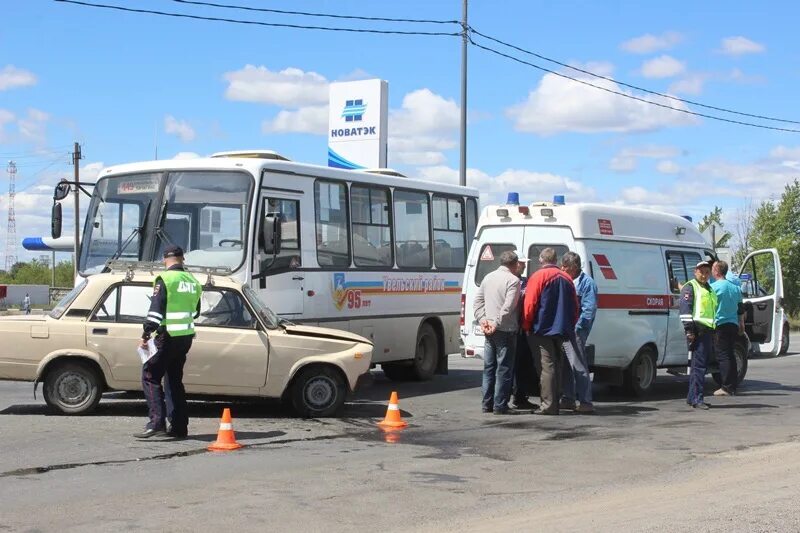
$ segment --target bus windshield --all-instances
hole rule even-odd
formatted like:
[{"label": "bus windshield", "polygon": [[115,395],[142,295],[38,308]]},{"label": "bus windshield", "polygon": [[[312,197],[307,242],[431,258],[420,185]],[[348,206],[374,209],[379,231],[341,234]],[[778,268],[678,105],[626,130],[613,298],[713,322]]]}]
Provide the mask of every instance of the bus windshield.
[{"label": "bus windshield", "polygon": [[87,215],[82,244],[79,270],[85,275],[102,271],[106,261],[113,258],[147,261],[159,261],[166,247],[174,244],[184,248],[186,264],[196,266],[239,268],[244,263],[247,226],[253,179],[248,173],[227,171],[179,171],[136,174],[104,178],[98,181]]}]

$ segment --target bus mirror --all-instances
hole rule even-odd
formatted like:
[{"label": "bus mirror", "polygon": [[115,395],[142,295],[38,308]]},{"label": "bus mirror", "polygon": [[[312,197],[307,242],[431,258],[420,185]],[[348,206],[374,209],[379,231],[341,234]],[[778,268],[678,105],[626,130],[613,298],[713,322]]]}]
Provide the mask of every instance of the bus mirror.
[{"label": "bus mirror", "polygon": [[61,204],[56,202],[52,207],[51,218],[51,235],[53,239],[57,239],[61,237],[62,229],[62,208]]},{"label": "bus mirror", "polygon": [[281,229],[282,231],[281,217],[279,213],[265,215],[262,227],[264,247],[265,254],[278,255],[281,250]]},{"label": "bus mirror", "polygon": [[62,180],[55,188],[53,197],[54,201],[58,201],[62,200],[67,197],[70,192],[70,187],[69,183],[64,180]]}]

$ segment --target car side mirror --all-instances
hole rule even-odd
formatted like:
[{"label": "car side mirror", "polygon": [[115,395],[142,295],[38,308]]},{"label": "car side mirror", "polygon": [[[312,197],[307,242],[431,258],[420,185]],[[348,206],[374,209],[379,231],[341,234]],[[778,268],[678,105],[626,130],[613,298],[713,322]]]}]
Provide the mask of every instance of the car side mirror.
[{"label": "car side mirror", "polygon": [[54,201],[58,201],[62,200],[67,197],[70,192],[70,184],[66,181],[62,179],[55,188],[53,197]]},{"label": "car side mirror", "polygon": [[55,202],[52,208],[51,217],[51,235],[53,239],[57,239],[61,237],[62,231],[62,208],[61,203]]},{"label": "car side mirror", "polygon": [[264,250],[266,254],[277,255],[281,252],[281,243],[282,231],[281,216],[279,212],[265,215],[262,227],[262,234],[264,246]]}]

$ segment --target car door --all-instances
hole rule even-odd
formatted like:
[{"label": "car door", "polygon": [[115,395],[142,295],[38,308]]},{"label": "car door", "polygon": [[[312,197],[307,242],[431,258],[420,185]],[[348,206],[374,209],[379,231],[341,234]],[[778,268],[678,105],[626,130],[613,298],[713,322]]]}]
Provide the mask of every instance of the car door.
[{"label": "car door", "polygon": [[703,259],[699,251],[682,251],[663,249],[666,263],[666,271],[668,278],[671,297],[667,327],[667,341],[663,359],[658,363],[662,366],[677,366],[686,365],[688,349],[683,326],[680,318],[679,303],[681,288],[689,281],[694,278],[694,266]]},{"label": "car door", "polygon": [[[258,254],[254,254],[254,274],[253,279],[258,281],[255,287],[263,299],[276,313],[289,319],[302,317],[304,307],[305,274],[302,267],[300,209],[304,192],[300,191],[295,192],[265,188],[262,192],[260,215],[256,238]],[[281,250],[276,254],[265,251],[262,226],[268,217],[278,217],[281,222]]]},{"label": "car door", "polygon": [[264,386],[266,380],[269,350],[269,343],[266,334],[261,331],[251,310],[238,291],[221,288],[204,288],[201,298],[201,308],[199,316],[195,318],[195,337],[184,370],[184,382],[188,390],[195,392],[235,394],[249,392]]},{"label": "car door", "polygon": [[777,355],[781,347],[785,311],[783,307],[783,280],[779,255],[776,249],[766,249],[753,252],[745,258],[740,274],[745,305],[745,328],[755,353]]},{"label": "car door", "polygon": [[151,285],[122,283],[111,287],[100,301],[86,325],[87,345],[107,360],[114,381],[127,382],[124,386],[134,389],[141,389],[141,361],[137,353],[137,348],[143,332],[143,322],[148,312],[153,289]]}]

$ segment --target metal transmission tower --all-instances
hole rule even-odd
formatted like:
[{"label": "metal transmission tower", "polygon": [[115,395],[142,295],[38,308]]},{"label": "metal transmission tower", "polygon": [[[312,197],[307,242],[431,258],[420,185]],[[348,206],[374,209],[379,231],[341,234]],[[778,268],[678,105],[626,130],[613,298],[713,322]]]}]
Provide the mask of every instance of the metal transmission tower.
[{"label": "metal transmission tower", "polygon": [[17,264],[17,243],[16,232],[15,201],[15,182],[17,169],[14,161],[9,161],[7,168],[7,172],[9,176],[8,211],[8,216],[5,257],[5,271],[10,272],[14,264]]}]

